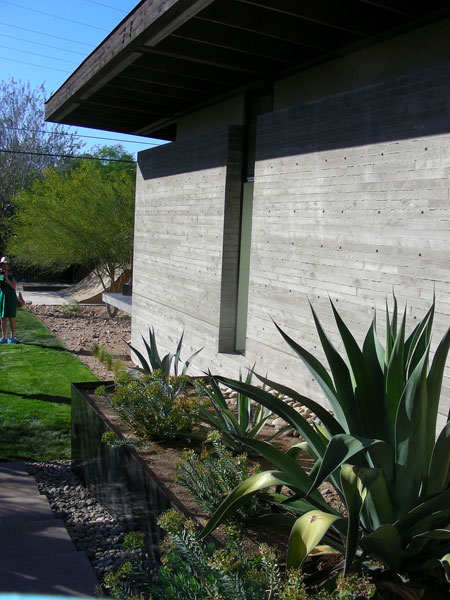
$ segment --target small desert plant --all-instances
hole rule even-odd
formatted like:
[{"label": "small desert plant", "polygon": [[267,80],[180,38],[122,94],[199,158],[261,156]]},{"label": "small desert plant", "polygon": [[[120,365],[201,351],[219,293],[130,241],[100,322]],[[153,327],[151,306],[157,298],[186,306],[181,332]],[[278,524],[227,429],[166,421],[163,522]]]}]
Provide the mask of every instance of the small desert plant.
[{"label": "small desert plant", "polygon": [[[148,342],[143,336],[141,336],[147,352],[147,356],[148,360],[134,347],[126,342],[127,344],[137,357],[140,362],[141,366],[134,369],[139,373],[151,373],[155,370],[162,371],[166,377],[170,376],[173,364],[173,374],[178,376],[178,363],[182,362],[180,356],[184,334],[182,334],[178,343],[175,354],[169,353],[162,358],[160,357],[157,346],[155,333],[153,328],[149,328],[149,338]],[[192,360],[203,348],[201,348],[192,354],[184,363],[181,375],[185,375]]]},{"label": "small desert plant", "polygon": [[213,543],[199,542],[194,521],[170,509],[159,518],[159,525],[167,532],[161,548],[162,553],[161,564],[157,573],[150,571],[145,561],[143,534],[134,532],[126,536],[123,547],[130,555],[129,559],[120,566],[118,570],[109,572],[105,577],[103,584],[113,598],[120,600],[133,600],[147,598],[151,600],[350,600],[364,600],[372,597],[375,589],[368,579],[353,573],[346,577],[339,575],[335,591],[331,592],[324,589],[318,593],[308,592],[303,582],[303,573],[298,569],[290,569],[286,571],[280,566],[279,557],[275,550],[266,544],[261,544],[255,556],[248,557],[245,552],[241,530],[236,524],[229,524],[226,529],[226,539],[224,548],[217,549]]},{"label": "small desert plant", "polygon": [[80,307],[79,303],[75,300],[73,300],[66,304],[64,304],[62,305],[64,309],[70,312],[79,312],[80,308]]},{"label": "small desert plant", "polygon": [[145,554],[144,535],[140,532],[131,532],[126,534],[122,547],[129,555],[129,559],[123,562],[121,566],[115,571],[111,571],[106,574],[103,581],[104,588],[110,592],[110,597],[120,600],[128,600],[142,598],[144,594],[148,598],[152,588],[152,577],[145,565]]},{"label": "small desert plant", "polygon": [[[191,450],[187,450],[182,453],[182,459],[177,466],[176,482],[190,492],[196,504],[211,515],[227,495],[240,483],[250,476],[246,453],[235,456],[225,447],[219,433],[215,431],[209,434],[206,441],[212,443],[212,449],[204,449],[201,454]],[[256,497],[252,502],[242,510],[238,510],[238,515],[244,519],[256,510],[257,504]]]},{"label": "small desert plant", "polygon": [[[245,554],[242,536],[239,528],[235,525],[228,525],[226,546],[218,550],[212,543],[207,544],[199,541],[194,523],[185,517],[173,511],[169,511],[160,517],[159,524],[167,532],[163,548],[162,566],[159,571],[158,585],[153,589],[152,596],[153,600],[176,600],[180,598],[192,600],[212,600],[220,598],[222,600],[307,600],[300,572],[290,572],[287,577],[282,576],[275,551],[263,544],[258,554],[250,559]],[[292,591],[289,596],[283,594],[288,588]]]},{"label": "small desert plant", "polygon": [[123,361],[118,356],[114,355],[103,345],[99,345],[95,344],[92,349],[92,353],[95,358],[106,367],[109,371],[113,372],[114,376],[117,377],[121,373],[125,371],[126,367]]},{"label": "small desert plant", "polygon": [[193,430],[199,422],[199,402],[196,395],[189,395],[186,390],[189,379],[185,376],[172,376],[166,377],[161,371],[157,370],[138,379],[127,374],[121,375],[117,380],[114,393],[109,394],[103,385],[98,388],[96,393],[110,405],[134,431],[140,437],[147,440],[159,440],[172,439],[178,437],[202,437],[201,434],[196,434]]},{"label": "small desert plant", "polygon": [[[236,408],[235,412],[228,407],[227,402],[217,382],[212,376],[205,381],[197,380],[195,384],[199,392],[209,399],[209,403],[201,408],[201,413],[202,420],[221,432],[225,442],[231,449],[241,452],[249,447],[245,444],[245,439],[255,439],[273,413],[268,409],[258,403],[252,415],[251,399],[244,393],[238,392],[236,400]],[[275,439],[291,427],[287,426],[265,440],[269,442]],[[250,370],[245,380],[245,385],[250,385],[254,371]],[[239,381],[243,382],[241,373]],[[210,411],[212,407],[214,414]]]}]

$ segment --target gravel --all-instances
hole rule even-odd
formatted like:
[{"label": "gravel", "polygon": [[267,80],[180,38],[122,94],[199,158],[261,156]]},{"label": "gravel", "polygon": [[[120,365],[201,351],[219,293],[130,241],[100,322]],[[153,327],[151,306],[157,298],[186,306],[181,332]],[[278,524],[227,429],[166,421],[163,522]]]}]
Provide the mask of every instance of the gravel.
[{"label": "gravel", "polygon": [[119,568],[122,563],[130,558],[130,554],[122,549],[126,527],[110,514],[82,484],[78,477],[71,470],[69,461],[55,461],[46,463],[42,462],[29,463],[27,466],[29,473],[35,477],[38,488],[41,493],[45,494],[56,517],[63,520],[77,550],[85,552],[95,571],[98,579],[101,582],[106,572]]}]

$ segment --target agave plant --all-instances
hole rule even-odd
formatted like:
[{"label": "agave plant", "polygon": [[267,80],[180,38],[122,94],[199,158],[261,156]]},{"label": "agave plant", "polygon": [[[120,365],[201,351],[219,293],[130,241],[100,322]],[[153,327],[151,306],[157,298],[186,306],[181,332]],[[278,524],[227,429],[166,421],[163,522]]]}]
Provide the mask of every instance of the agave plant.
[{"label": "agave plant", "polygon": [[[210,374],[207,381],[200,379],[195,382],[197,389],[201,394],[209,399],[209,405],[204,405],[199,409],[202,420],[220,431],[226,444],[234,451],[243,452],[246,448],[244,439],[255,439],[272,415],[272,411],[258,403],[256,410],[252,411],[251,400],[246,394],[239,391],[236,400],[236,413],[229,408],[226,400],[218,384]],[[279,430],[266,441],[272,441],[291,427],[287,426]],[[244,384],[251,385],[253,369],[248,372]],[[240,372],[239,381],[242,382],[242,376]],[[214,413],[209,409],[213,409]]]},{"label": "agave plant", "polygon": [[[180,356],[184,334],[183,332],[177,345],[175,354],[168,353],[161,359],[158,351],[154,329],[149,327],[149,342],[141,335],[145,347],[147,352],[148,361],[140,351],[127,342],[126,343],[135,354],[140,362],[141,366],[131,370],[134,372],[147,373],[151,373],[155,370],[160,370],[167,378],[171,373],[173,363],[173,371],[174,375],[178,376],[178,363],[181,362]],[[184,363],[181,375],[185,375],[190,364],[195,357],[200,353],[203,347],[192,354]]]},{"label": "agave plant", "polygon": [[[385,349],[377,336],[375,315],[361,349],[331,302],[332,308],[347,359],[341,356],[328,337],[312,307],[313,317],[330,370],[276,325],[281,335],[310,371],[328,398],[333,414],[314,401],[284,386],[259,376],[264,383],[308,407],[322,422],[321,426],[311,425],[286,403],[258,388],[239,381],[219,378],[223,383],[255,400],[285,419],[304,439],[302,446],[314,460],[314,466],[308,475],[294,458],[294,449],[284,454],[265,442],[246,439],[245,443],[268,459],[277,469],[256,474],[235,488],[219,507],[202,532],[203,537],[212,531],[252,494],[259,490],[283,485],[291,490],[291,494],[269,493],[273,502],[301,517],[293,517],[287,562],[289,567],[299,567],[310,552],[320,544],[345,554],[345,573],[368,558],[379,561],[388,568],[400,573],[434,576],[442,582],[445,573],[450,576],[450,420],[436,438],[436,426],[443,373],[450,344],[450,328],[446,333],[430,361],[430,340],[435,307],[434,302],[423,320],[406,336],[406,308],[400,324],[395,296],[392,318],[387,308]],[[317,488],[325,479],[332,483],[347,510],[339,513],[327,504]]]}]

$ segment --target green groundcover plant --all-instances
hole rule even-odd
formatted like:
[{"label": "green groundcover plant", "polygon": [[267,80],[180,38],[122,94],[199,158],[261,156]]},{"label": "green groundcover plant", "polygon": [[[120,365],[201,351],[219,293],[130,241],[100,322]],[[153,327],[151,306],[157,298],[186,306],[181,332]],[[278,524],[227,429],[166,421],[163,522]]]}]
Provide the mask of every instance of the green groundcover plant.
[{"label": "green groundcover plant", "polygon": [[[386,569],[410,579],[434,581],[440,590],[449,590],[445,577],[450,575],[450,420],[436,438],[436,423],[444,368],[450,345],[450,329],[446,332],[430,360],[430,345],[435,303],[410,335],[406,336],[406,308],[400,323],[395,296],[392,317],[387,309],[385,348],[377,337],[375,316],[360,348],[336,309],[331,304],[346,356],[342,357],[330,341],[313,309],[313,317],[330,370],[277,326],[281,335],[310,371],[324,392],[331,406],[332,414],[312,400],[278,383],[259,377],[264,383],[308,407],[322,422],[321,426],[311,425],[289,405],[265,391],[241,381],[219,378],[223,383],[255,400],[285,419],[304,439],[303,447],[315,461],[311,473],[306,473],[290,453],[283,453],[266,442],[246,439],[245,443],[270,461],[276,469],[256,474],[235,488],[219,507],[203,531],[204,538],[257,491],[275,486],[278,493],[266,494],[274,504],[287,511],[286,519],[292,526],[287,560],[288,568],[300,567],[309,553],[319,545],[343,553],[345,557],[344,573],[367,564],[367,560],[378,561]],[[345,506],[344,514],[328,505],[318,488],[326,479],[332,484]]]},{"label": "green groundcover plant", "polygon": [[303,573],[298,569],[283,570],[275,550],[266,544],[261,544],[253,557],[247,558],[240,529],[234,523],[227,526],[225,547],[217,549],[214,544],[199,541],[194,521],[170,509],[160,517],[159,524],[167,533],[163,543],[161,565],[155,575],[146,569],[143,557],[143,540],[134,533],[127,536],[124,546],[127,551],[133,550],[131,556],[117,571],[108,573],[105,578],[104,584],[110,595],[118,600],[130,600],[138,598],[148,598],[152,600],[353,600],[372,597],[374,588],[366,578],[340,577],[335,592],[308,593],[303,581]]},{"label": "green groundcover plant", "polygon": [[[212,444],[211,448],[204,447],[200,453],[193,450],[184,450],[181,456],[182,460],[177,464],[177,471],[174,481],[190,492],[196,504],[208,514],[212,514],[226,496],[240,483],[250,477],[250,471],[246,454],[233,455],[225,446],[219,432],[213,431],[207,435],[206,442]],[[244,518],[252,514],[257,509],[257,497],[251,502],[237,511],[239,516]]]}]

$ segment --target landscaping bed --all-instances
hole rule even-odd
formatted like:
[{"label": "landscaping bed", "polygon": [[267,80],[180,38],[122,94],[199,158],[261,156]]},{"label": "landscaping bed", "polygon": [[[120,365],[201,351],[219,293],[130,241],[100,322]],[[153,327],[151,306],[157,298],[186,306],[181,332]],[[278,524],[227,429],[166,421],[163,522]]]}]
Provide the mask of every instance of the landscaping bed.
[{"label": "landscaping bed", "polygon": [[[358,584],[361,573],[377,579],[378,598],[447,598],[450,550],[448,519],[449,483],[448,479],[448,425],[435,441],[435,428],[442,375],[450,344],[450,331],[445,335],[430,364],[428,351],[435,304],[407,338],[404,323],[398,328],[396,301],[393,314],[386,319],[386,349],[382,347],[372,324],[361,350],[333,306],[336,322],[348,355],[344,360],[331,345],[314,313],[315,322],[330,365],[325,367],[281,329],[280,334],[317,378],[333,409],[333,413],[279,383],[267,381],[268,391],[247,382],[218,377],[201,390],[212,400],[208,410],[175,390],[182,378],[170,376],[170,361],[158,359],[153,331],[147,346],[149,363],[139,355],[142,369],[151,374],[142,379],[117,379],[113,400],[104,391],[99,396],[112,402],[121,416],[150,443],[148,461],[150,470],[179,502],[179,492],[170,492],[172,478],[162,456],[184,448],[192,431],[196,431],[199,419],[218,427],[231,449],[246,447],[263,456],[257,475],[244,474],[240,484],[233,483],[229,495],[208,513],[212,515],[200,536],[220,536],[220,528],[244,506],[242,500],[259,500],[251,494],[263,492],[263,500],[271,506],[256,528],[255,548],[267,532],[271,544],[286,540],[283,524],[292,527],[288,551],[286,581],[279,580],[280,560],[260,553],[258,567],[244,573],[250,591],[257,576],[268,582],[260,566],[272,573],[277,598],[303,598],[284,594],[294,576],[297,592],[300,581],[294,571],[319,572],[327,564],[323,557],[312,557],[319,547],[345,553],[345,568]],[[216,560],[225,587],[232,583],[227,573],[229,552],[214,557],[201,547],[192,529],[175,513],[164,518],[163,526],[172,543],[166,550],[165,572],[169,587],[177,583],[172,574],[180,569],[196,588],[187,567],[216,581]],[[265,445],[251,436],[250,398],[260,410],[272,410],[278,415],[273,424],[281,418],[297,431],[297,437]],[[308,477],[299,460],[304,450],[315,457],[315,476]],[[234,413],[221,391],[231,388],[244,401]],[[330,503],[320,486],[331,482],[345,505]],[[161,409],[167,410],[167,401],[172,402],[164,436],[159,436]],[[342,595],[338,588],[327,598],[364,598],[354,587],[351,595]],[[116,435],[104,440],[112,443],[121,438],[121,422],[111,426]],[[202,525],[207,519],[183,504],[182,513],[193,514]],[[312,410],[322,425],[318,429],[303,408]],[[296,448],[299,433],[308,444]],[[176,451],[168,461],[173,466],[177,463]],[[190,410],[195,420],[183,422]],[[272,527],[279,522],[272,531],[266,529],[267,516]],[[121,587],[110,587],[118,598]],[[215,456],[222,456],[212,439]],[[167,437],[171,441],[155,442],[155,438]],[[127,586],[131,571],[123,572]],[[237,564],[247,560],[241,553]],[[273,468],[268,474],[265,459]],[[246,429],[240,434],[242,418]],[[181,434],[182,442],[172,441]],[[420,437],[415,432],[420,423]],[[215,411],[211,421],[209,410]]]}]

